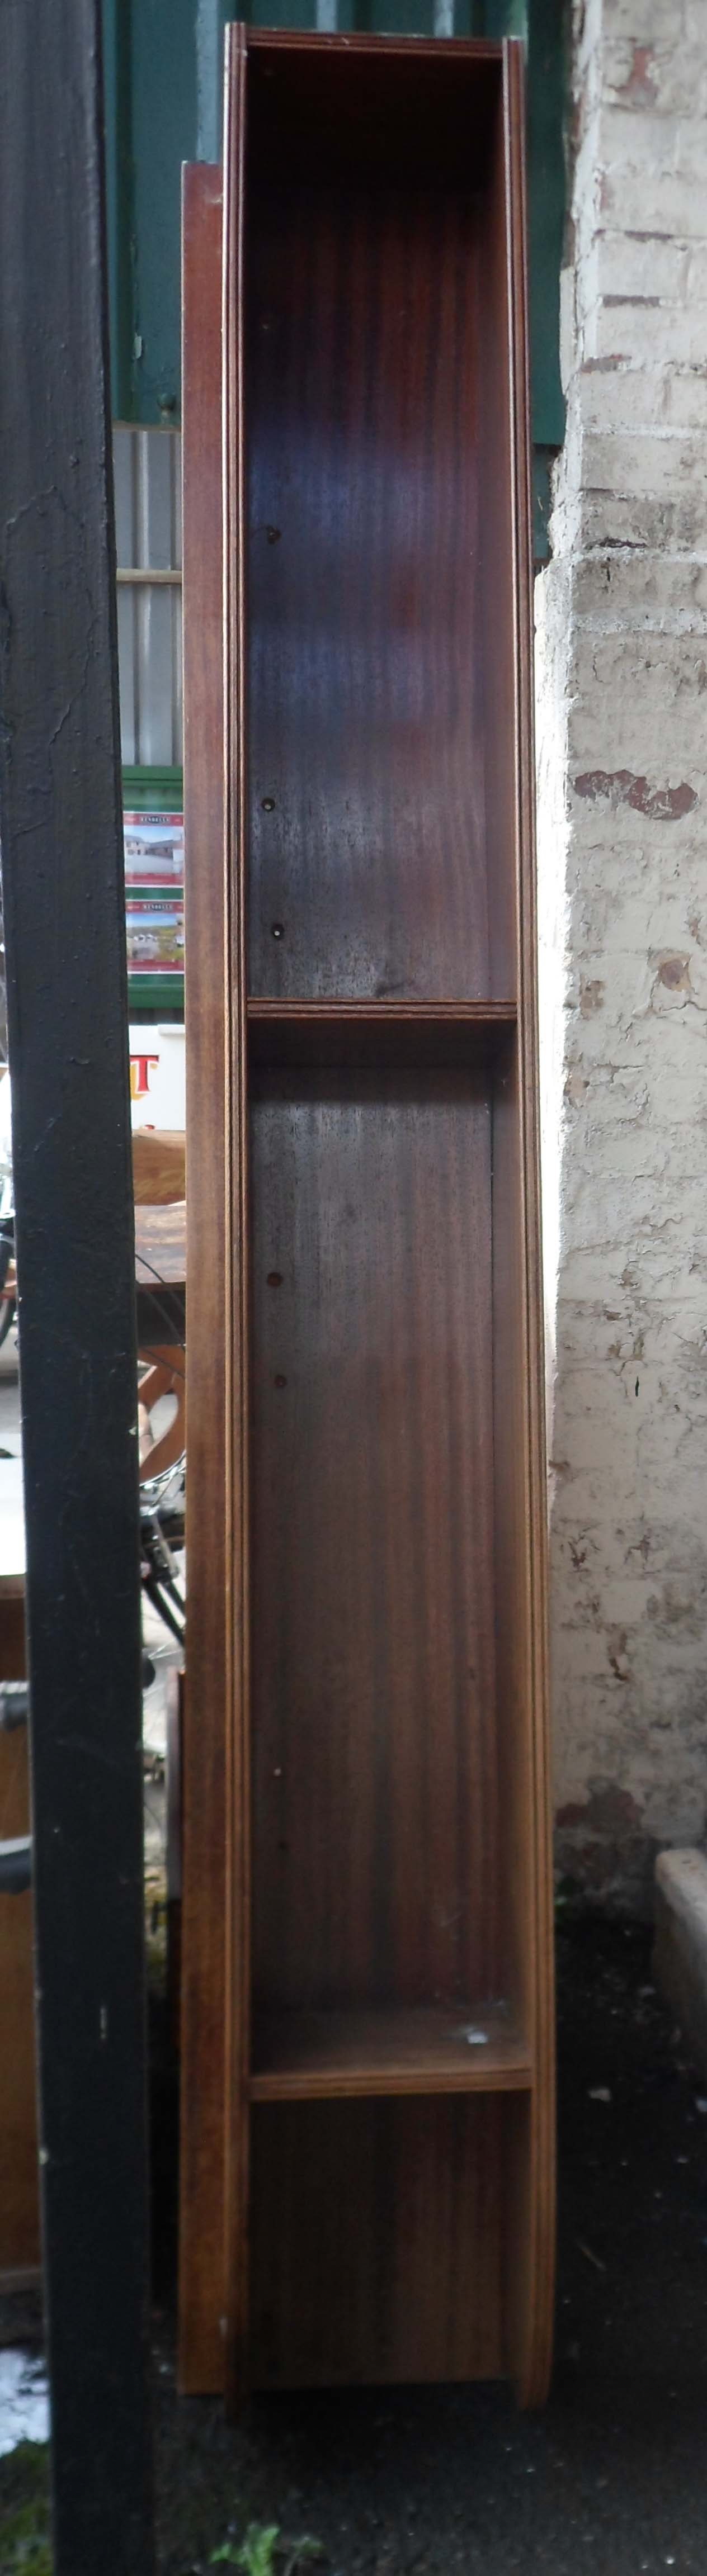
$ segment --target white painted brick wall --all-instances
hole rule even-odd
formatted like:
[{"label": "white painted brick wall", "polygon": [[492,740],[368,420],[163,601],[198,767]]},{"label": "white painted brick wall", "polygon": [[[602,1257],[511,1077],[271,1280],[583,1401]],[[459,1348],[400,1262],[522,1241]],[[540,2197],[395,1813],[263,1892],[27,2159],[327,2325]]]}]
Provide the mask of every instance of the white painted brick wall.
[{"label": "white painted brick wall", "polygon": [[552,563],[537,584],[538,801],[544,1193],[551,1440],[551,1615],[559,1864],[606,1903],[645,1905],[655,1843],[704,1841],[707,1815],[707,0],[576,0],[573,25],[576,131],[567,434],[555,492]]}]

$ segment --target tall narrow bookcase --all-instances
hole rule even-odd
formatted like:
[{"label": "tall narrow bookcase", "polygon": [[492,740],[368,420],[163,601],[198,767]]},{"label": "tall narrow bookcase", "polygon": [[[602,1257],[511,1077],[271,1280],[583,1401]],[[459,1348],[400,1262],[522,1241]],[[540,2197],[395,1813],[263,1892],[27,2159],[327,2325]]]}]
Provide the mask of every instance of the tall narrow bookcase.
[{"label": "tall narrow bookcase", "polygon": [[228,36],[224,168],[184,174],[184,513],[188,1102],[188,1660],[184,1762],[181,2377],[184,2389],[260,2387],[511,2376],[524,2403],[542,2399],[549,2369],[553,2256],[553,2037],[547,1786],[545,1534],[538,1175],[529,504],[521,57],[517,46],[278,34],[233,27]]}]

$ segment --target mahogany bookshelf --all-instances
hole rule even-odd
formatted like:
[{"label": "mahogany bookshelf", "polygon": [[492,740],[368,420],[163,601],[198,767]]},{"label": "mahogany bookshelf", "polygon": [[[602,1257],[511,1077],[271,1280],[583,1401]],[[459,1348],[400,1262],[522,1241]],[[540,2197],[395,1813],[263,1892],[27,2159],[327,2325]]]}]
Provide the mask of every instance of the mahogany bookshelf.
[{"label": "mahogany bookshelf", "polygon": [[188,1336],[188,1666],[185,1722],[180,2367],[183,2388],[226,2390],[403,2378],[512,2376],[523,2403],[540,2402],[549,2370],[553,2264],[553,2071],[533,832],[530,571],[521,56],[516,44],[306,36],[233,27],[228,34],[224,179],[204,168],[184,174],[184,517],[188,1271],[201,1285]]},{"label": "mahogany bookshelf", "polygon": [[530,2051],[502,2008],[496,2005],[473,2017],[435,2008],[393,2006],[373,2012],[292,2013],[262,2024],[256,2036],[256,2059],[250,2076],[250,2100],[329,2099],[350,2096],[526,2090],[531,2080]]}]

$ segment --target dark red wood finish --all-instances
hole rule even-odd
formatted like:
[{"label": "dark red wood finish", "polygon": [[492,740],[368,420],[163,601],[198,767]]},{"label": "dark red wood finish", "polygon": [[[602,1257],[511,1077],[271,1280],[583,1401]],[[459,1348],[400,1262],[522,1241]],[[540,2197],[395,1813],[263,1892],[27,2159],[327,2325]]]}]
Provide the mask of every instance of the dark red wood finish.
[{"label": "dark red wood finish", "polygon": [[249,980],[252,993],[371,998],[483,997],[490,991],[482,732],[479,707],[482,630],[478,580],[478,210],[473,195],[346,182],[341,187],[261,184],[253,152],[247,291],[249,586],[248,647]]},{"label": "dark red wood finish", "polygon": [[508,1039],[517,1024],[515,1003],[437,1003],[278,1002],[269,997],[247,1002],[248,1054],[251,1067],[311,1065],[416,1068],[490,1065],[507,1052]]},{"label": "dark red wood finish", "polygon": [[507,2367],[503,2278],[506,2139],[515,2106],[492,2095],[483,2100],[443,2099],[257,2104],[252,2112],[252,2370],[256,2385],[268,2388],[349,2383],[489,2379],[503,2375]]},{"label": "dark red wood finish", "polygon": [[490,1109],[484,1078],[447,1073],[370,1075],[341,1072],[262,1077],[251,1088],[252,1326],[251,1341],[253,1737],[253,1971],[255,2007],[435,2003],[463,2006],[498,1991],[494,1601],[492,1552],[491,1217]]},{"label": "dark red wood finish", "polygon": [[[224,2361],[232,2401],[251,2385],[512,2373],[526,2402],[546,2386],[552,2282],[552,2085],[531,775],[532,757],[520,66],[518,48],[278,35],[238,29],[230,37],[225,212],[226,1050],[224,1103],[204,1100],[195,1135],[222,1116],[226,1163],[227,1510],[230,1580],[224,1731],[227,1760],[225,2068],[185,2119],[196,2131],[226,2087]],[[211,1858],[202,1834],[203,1904]]]},{"label": "dark red wood finish", "polygon": [[[226,2012],[224,1916],[226,1897],[225,1814],[229,1724],[229,1560],[232,1536],[227,1508],[227,1337],[224,1287],[230,1222],[224,1109],[227,1053],[225,966],[223,622],[221,463],[221,318],[222,172],[198,164],[185,170],[183,195],[184,665],[184,770],[186,873],[187,1235],[191,1283],[186,1390],[189,1584],[183,1762],[183,1962],[181,2036],[182,2108],[180,2163],[180,2382],[184,2391],[218,2388],[223,2380],[222,2314],[226,2113],[224,2058]],[[174,1236],[174,1210],[163,1214],[160,1235]],[[159,1269],[172,1277],[160,1239]],[[203,1900],[206,1867],[210,1902]]]}]

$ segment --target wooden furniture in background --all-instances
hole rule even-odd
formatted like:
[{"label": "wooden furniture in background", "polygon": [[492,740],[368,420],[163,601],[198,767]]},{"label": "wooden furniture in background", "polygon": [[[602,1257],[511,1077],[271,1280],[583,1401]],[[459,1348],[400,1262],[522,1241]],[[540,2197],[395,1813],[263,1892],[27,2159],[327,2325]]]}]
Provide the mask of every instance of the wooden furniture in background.
[{"label": "wooden furniture in background", "polygon": [[294,36],[234,28],[228,58],[222,263],[218,174],[193,169],[185,183],[184,511],[189,1257],[208,1299],[191,1323],[188,1390],[189,1623],[185,1730],[181,2377],[184,2388],[262,2386],[510,2374],[526,2403],[543,2397],[549,2368],[553,2269],[553,2063],[545,1632],[545,1514],[539,1253],[530,582],[521,68],[518,46]]},{"label": "wooden furniture in background", "polygon": [[185,1137],[183,1132],[141,1128],[133,1131],[132,1146],[134,1199],[136,1205],[171,1205],[185,1201]]},{"label": "wooden furniture in background", "polygon": [[[158,1313],[163,1292],[168,1300],[168,1310],[178,1317],[182,1337],[184,1318],[183,1304],[186,1274],[186,1208],[183,1200],[167,1205],[135,1205],[135,1252],[138,1301],[143,1300],[146,1314],[149,1319],[149,1298],[154,1297]],[[138,1312],[138,1342],[142,1329]],[[157,1318],[157,1312],[151,1318],[151,1330]],[[176,1302],[180,1296],[182,1300],[181,1308]]]}]

